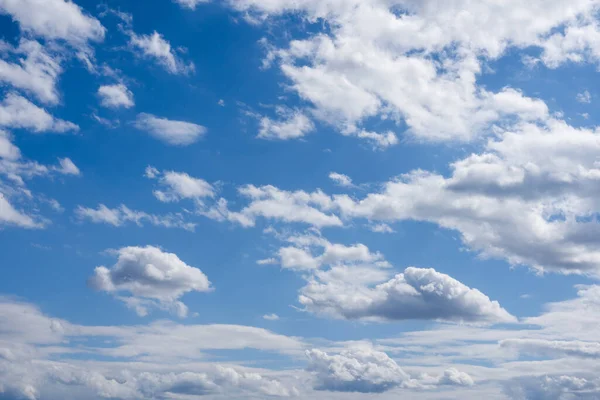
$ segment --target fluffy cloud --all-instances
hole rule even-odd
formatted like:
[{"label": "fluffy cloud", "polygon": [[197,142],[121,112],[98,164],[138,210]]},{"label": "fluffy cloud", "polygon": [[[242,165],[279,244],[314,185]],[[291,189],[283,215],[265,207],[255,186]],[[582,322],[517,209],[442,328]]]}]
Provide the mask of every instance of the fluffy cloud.
[{"label": "fluffy cloud", "polygon": [[277,121],[275,121],[267,117],[260,118],[260,130],[257,138],[266,139],[270,139],[285,140],[301,138],[314,130],[314,125],[310,119],[305,115],[303,113],[296,110],[290,110],[279,107],[278,106],[277,111],[281,119]]},{"label": "fluffy cloud", "polygon": [[52,117],[46,110],[37,106],[18,94],[12,92],[7,94],[3,101],[0,104],[0,126],[8,128],[17,128],[30,130],[37,133],[46,132],[55,132],[62,133],[70,131],[76,131],[80,128],[73,123]]},{"label": "fluffy cloud", "polygon": [[138,35],[130,31],[130,44],[133,49],[140,51],[142,57],[153,59],[171,74],[187,74],[194,71],[194,63],[186,64],[176,53],[169,42],[158,32],[154,31],[151,35]]},{"label": "fluffy cloud", "polygon": [[347,196],[335,196],[335,202],[346,217],[359,217],[381,221],[408,220],[427,221],[460,232],[464,243],[486,256],[506,258],[510,263],[529,265],[536,269],[569,273],[597,274],[599,256],[593,239],[597,229],[593,215],[599,208],[594,189],[598,175],[595,152],[600,143],[597,132],[582,128],[573,128],[562,121],[551,120],[543,126],[526,124],[487,142],[485,151],[454,162],[451,166],[451,176],[447,178],[440,175],[419,170],[413,171],[387,183],[381,192],[369,194],[363,199],[357,201]]},{"label": "fluffy cloud", "polygon": [[351,187],[353,186],[352,179],[346,175],[334,172],[329,173],[329,178],[335,183],[340,186],[345,187]]},{"label": "fluffy cloud", "polygon": [[187,316],[187,307],[177,300],[186,293],[193,291],[206,292],[211,290],[210,283],[200,269],[187,265],[174,254],[164,252],[155,247],[149,246],[145,247],[125,247],[117,250],[118,258],[117,263],[110,268],[102,266],[96,268],[94,276],[89,280],[90,285],[97,290],[104,291],[118,295],[124,292],[132,295],[121,299],[128,305],[135,309],[138,314],[147,315],[147,306],[154,306],[171,311],[182,317]]},{"label": "fluffy cloud", "polygon": [[38,228],[42,226],[41,224],[37,222],[31,217],[22,213],[14,208],[0,191],[0,226],[5,225],[14,225],[26,228]]},{"label": "fluffy cloud", "polygon": [[119,84],[107,85],[100,86],[98,90],[98,94],[101,99],[101,103],[104,107],[113,108],[120,108],[118,107],[130,108],[134,106],[133,94],[124,84],[120,83]]},{"label": "fluffy cloud", "polygon": [[162,202],[176,202],[185,199],[190,199],[202,203],[203,199],[216,197],[216,190],[212,185],[202,179],[192,177],[186,173],[171,171],[160,172],[156,169],[149,166],[146,170],[146,177],[153,179],[157,179],[161,188],[153,192],[155,197]]},{"label": "fluffy cloud", "polygon": [[186,146],[195,142],[206,133],[207,129],[203,126],[188,122],[171,120],[164,118],[157,117],[153,115],[145,113],[139,113],[135,122],[134,126],[138,129],[145,131],[154,137],[170,145],[179,146]]},{"label": "fluffy cloud", "polygon": [[568,400],[572,399],[583,400],[590,400],[598,398],[600,394],[600,380],[588,377],[561,375],[557,376],[534,376],[517,378],[505,384],[505,392],[511,399],[520,400]]},{"label": "fluffy cloud", "polygon": [[118,227],[122,226],[130,222],[142,227],[144,223],[148,223],[152,225],[168,228],[179,228],[191,231],[195,229],[196,224],[185,221],[182,215],[178,214],[169,214],[161,216],[139,211],[129,209],[126,205],[121,205],[117,208],[109,208],[103,204],[100,204],[97,209],[89,208],[78,206],[75,212],[76,216],[81,220],[88,220],[95,223],[102,223]]},{"label": "fluffy cloud", "polygon": [[10,15],[14,20],[18,22],[22,30],[29,32],[47,39],[62,39],[76,45],[83,45],[90,41],[101,41],[104,37],[105,29],[98,20],[88,15],[76,4],[70,1],[60,0],[39,1],[33,0],[0,0],[0,12]]},{"label": "fluffy cloud", "polygon": [[431,269],[409,268],[388,281],[372,287],[361,282],[354,282],[355,276],[365,272],[361,271],[350,275],[348,269],[331,268],[331,270],[317,273],[301,291],[299,300],[308,311],[346,319],[402,320],[413,319],[433,319],[449,321],[485,323],[517,322],[515,318],[501,307],[497,301],[492,301],[479,290],[470,288],[449,276]]},{"label": "fluffy cloud", "polygon": [[37,97],[40,101],[51,104],[56,104],[59,100],[59,95],[56,87],[59,75],[63,71],[56,56],[50,55],[44,47],[39,43],[35,41],[22,39],[18,47],[14,49],[9,46],[1,46],[3,56],[14,53],[18,56],[25,56],[20,58],[15,62],[9,62],[3,59],[0,60],[0,81],[11,85],[16,88],[26,91]]},{"label": "fluffy cloud", "polygon": [[62,174],[67,175],[72,175],[77,176],[81,175],[81,173],[78,167],[74,164],[72,160],[68,158],[59,158],[59,167],[56,167],[55,170]]},{"label": "fluffy cloud", "polygon": [[209,2],[211,0],[172,0],[177,3],[183,7],[193,10],[200,4]]},{"label": "fluffy cloud", "polygon": [[308,370],[313,372],[316,378],[315,389],[320,390],[349,392],[378,393],[383,392],[410,382],[410,377],[387,354],[369,349],[351,349],[336,355],[331,355],[319,350],[311,350],[306,353],[310,361]]}]

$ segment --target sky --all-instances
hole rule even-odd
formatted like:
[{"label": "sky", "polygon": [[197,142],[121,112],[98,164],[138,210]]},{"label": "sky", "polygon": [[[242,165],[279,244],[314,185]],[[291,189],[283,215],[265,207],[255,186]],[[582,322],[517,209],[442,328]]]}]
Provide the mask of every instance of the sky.
[{"label": "sky", "polygon": [[597,76],[600,64],[600,0],[476,0],[107,0],[0,0],[0,400],[259,399],[285,398],[331,400],[452,399],[567,400],[600,398],[600,201],[600,119],[595,114],[600,92]]}]

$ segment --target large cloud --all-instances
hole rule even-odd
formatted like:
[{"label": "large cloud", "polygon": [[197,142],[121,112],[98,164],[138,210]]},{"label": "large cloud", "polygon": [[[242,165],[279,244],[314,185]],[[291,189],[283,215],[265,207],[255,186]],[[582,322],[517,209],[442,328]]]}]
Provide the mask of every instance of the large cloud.
[{"label": "large cloud", "polygon": [[[450,277],[434,270],[410,267],[390,280],[372,287],[361,282],[353,282],[353,275],[346,269],[340,271],[334,267],[329,271],[316,273],[306,286],[301,289],[300,301],[310,312],[348,319],[368,319],[395,320],[420,319],[436,319],[450,321],[485,323],[516,322],[516,318],[501,307],[497,301],[492,301],[477,289],[473,289]],[[365,274],[360,269],[356,275]]]},{"label": "large cloud", "polygon": [[96,268],[94,275],[89,281],[91,286],[98,290],[117,294],[125,292],[130,293],[130,297],[121,298],[129,306],[133,308],[141,315],[148,314],[147,306],[153,306],[169,310],[183,317],[187,315],[188,310],[186,305],[177,300],[186,293],[193,291],[206,292],[211,290],[210,282],[200,269],[187,265],[174,254],[165,252],[155,247],[147,246],[145,247],[125,247],[117,250],[118,258],[117,263],[110,268],[102,266]]}]

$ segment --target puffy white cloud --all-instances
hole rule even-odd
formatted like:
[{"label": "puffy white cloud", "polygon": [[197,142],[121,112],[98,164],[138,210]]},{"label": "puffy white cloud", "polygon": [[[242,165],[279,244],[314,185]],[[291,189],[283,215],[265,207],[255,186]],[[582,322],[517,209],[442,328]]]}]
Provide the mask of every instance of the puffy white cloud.
[{"label": "puffy white cloud", "polygon": [[133,32],[129,32],[130,36],[130,44],[133,50],[137,50],[141,51],[141,56],[147,58],[152,58],[171,74],[187,74],[194,71],[194,63],[186,63],[177,55],[175,50],[171,46],[170,42],[165,39],[162,35],[155,31],[149,35],[138,35]]},{"label": "puffy white cloud", "polygon": [[277,112],[280,117],[280,120],[275,121],[267,117],[260,118],[260,129],[257,137],[263,139],[270,139],[285,140],[301,138],[314,130],[314,124],[308,117],[298,110],[291,110],[280,107],[278,107]]},{"label": "puffy white cloud", "polygon": [[342,174],[334,172],[329,173],[329,178],[335,183],[340,186],[345,187],[352,187],[353,185],[352,180],[349,176]]},{"label": "puffy white cloud", "polygon": [[135,127],[148,133],[152,136],[170,145],[179,146],[187,146],[197,141],[206,133],[207,129],[203,126],[188,122],[171,120],[164,118],[157,117],[153,115],[145,113],[139,113],[134,124]]},{"label": "puffy white cloud", "polygon": [[330,355],[322,351],[315,349],[306,352],[310,362],[308,370],[313,372],[316,378],[315,389],[320,390],[348,392],[379,393],[410,383],[410,377],[385,353],[366,348],[364,349],[350,349],[336,355]]},{"label": "puffy white cloud", "polygon": [[409,267],[405,271],[388,281],[372,287],[368,282],[354,281],[356,275],[364,274],[364,271],[359,271],[355,274],[347,274],[348,270],[335,268],[324,272],[317,272],[305,287],[301,289],[299,301],[309,311],[339,318],[352,319],[385,320],[431,319],[462,322],[489,323],[516,322],[516,318],[511,315],[496,302],[491,300],[479,290],[470,288],[449,276],[430,269]]},{"label": "puffy white cloud", "polygon": [[59,76],[62,71],[60,64],[56,56],[50,55],[44,47],[39,43],[35,41],[22,39],[18,48],[14,49],[10,48],[3,48],[1,53],[14,53],[21,56],[17,62],[9,62],[0,58],[0,81],[11,85],[16,88],[26,91],[37,97],[40,101],[51,104],[56,104],[59,100],[59,95],[56,87]]},{"label": "puffy white cloud", "polygon": [[196,224],[190,222],[186,222],[182,215],[178,214],[156,215],[129,209],[126,205],[121,205],[117,208],[109,208],[103,204],[100,204],[97,209],[89,208],[78,206],[75,212],[76,216],[81,220],[88,220],[95,223],[103,223],[118,227],[122,226],[130,222],[142,227],[145,222],[155,226],[159,226],[167,228],[179,228],[191,231],[194,231]]},{"label": "puffy white cloud", "polygon": [[576,99],[578,102],[583,103],[591,103],[591,94],[589,93],[590,92],[586,90],[582,92],[577,94]]},{"label": "puffy white cloud", "polygon": [[567,400],[571,399],[584,400],[591,400],[600,397],[600,379],[587,377],[563,375],[556,376],[531,376],[516,378],[510,381],[505,384],[505,392],[511,399],[520,400]]},{"label": "puffy white cloud", "polygon": [[185,199],[191,199],[202,204],[203,199],[216,197],[216,189],[209,183],[202,179],[192,177],[186,173],[171,171],[165,171],[161,173],[155,168],[150,166],[146,168],[145,176],[151,179],[158,179],[161,189],[153,191],[155,197],[162,202],[176,202]]},{"label": "puffy white cloud", "polygon": [[0,226],[5,225],[13,225],[26,228],[38,228],[43,227],[41,223],[37,222],[31,217],[15,209],[0,191]]},{"label": "puffy white cloud", "polygon": [[210,0],[172,0],[177,3],[183,7],[188,8],[194,10],[199,4],[206,3],[210,2]]},{"label": "puffy white cloud", "polygon": [[17,128],[30,130],[37,133],[46,132],[48,131],[62,133],[70,131],[76,131],[80,129],[76,124],[56,118],[51,115],[44,109],[37,106],[18,94],[12,92],[7,94],[3,101],[0,104],[0,126],[8,128]]},{"label": "puffy white cloud", "polygon": [[147,306],[154,306],[171,311],[182,317],[187,316],[187,307],[177,300],[186,293],[193,291],[206,292],[211,290],[210,282],[200,269],[187,265],[174,254],[165,252],[153,246],[144,247],[125,247],[116,251],[118,258],[117,262],[110,268],[102,266],[96,268],[94,275],[89,281],[90,285],[96,289],[118,295],[125,292],[132,296],[121,298],[139,314],[144,315],[148,313]]},{"label": "puffy white cloud", "polygon": [[34,0],[0,0],[0,12],[10,15],[14,20],[18,22],[22,30],[29,32],[47,39],[62,39],[76,45],[84,45],[89,41],[103,41],[105,29],[98,20],[88,15],[76,4],[71,1],[57,0],[38,1]]},{"label": "puffy white cloud", "polygon": [[277,314],[271,313],[273,314],[267,314],[263,315],[263,319],[270,321],[275,321],[280,319],[280,318]]},{"label": "puffy white cloud", "polygon": [[68,158],[59,158],[59,167],[55,168],[55,170],[62,174],[67,175],[72,175],[77,176],[81,175],[81,173],[78,167],[74,164],[72,160]]},{"label": "puffy white cloud", "polygon": [[0,129],[0,158],[11,161],[15,161],[21,157],[21,153],[19,148],[12,143],[12,138],[9,132],[4,131]]},{"label": "puffy white cloud", "polygon": [[118,107],[130,108],[134,106],[134,101],[133,94],[122,82],[117,84],[100,86],[98,90],[98,94],[101,99],[101,103],[104,107],[113,108],[120,108]]}]

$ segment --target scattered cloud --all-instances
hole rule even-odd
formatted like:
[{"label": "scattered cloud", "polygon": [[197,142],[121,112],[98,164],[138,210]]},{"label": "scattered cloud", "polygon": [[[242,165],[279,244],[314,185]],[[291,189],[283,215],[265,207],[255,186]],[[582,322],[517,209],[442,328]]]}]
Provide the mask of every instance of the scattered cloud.
[{"label": "scattered cloud", "polygon": [[139,51],[141,57],[153,59],[169,73],[179,75],[186,75],[194,72],[195,67],[192,62],[187,63],[182,60],[171,46],[170,42],[165,39],[162,35],[155,31],[149,35],[139,35],[133,32],[129,32],[130,36],[130,44],[134,52]]},{"label": "scattered cloud", "polygon": [[50,132],[63,133],[71,131],[77,131],[80,129],[76,124],[56,118],[51,115],[44,109],[37,106],[18,94],[11,92],[6,95],[4,99],[0,104],[0,126],[7,128],[18,129],[25,129],[37,133]]},{"label": "scattered cloud", "polygon": [[160,140],[169,145],[178,146],[187,146],[192,144],[197,141],[206,133],[207,129],[203,126],[188,122],[171,120],[164,118],[157,117],[153,115],[145,113],[139,113],[133,125],[140,130],[145,131],[152,136]]},{"label": "scattered cloud", "polygon": [[[125,247],[116,251],[118,258],[117,262],[110,268],[100,266],[95,269],[94,275],[90,278],[89,283],[94,289],[114,294],[142,316],[148,315],[148,308],[152,307],[167,310],[181,317],[188,316],[188,307],[178,299],[186,293],[194,291],[201,292],[207,292],[211,290],[211,285],[206,276],[200,269],[187,265],[174,254],[164,252],[158,248],[151,246],[144,247]],[[130,293],[128,297],[121,296],[122,293]]]},{"label": "scattered cloud", "polygon": [[352,187],[353,185],[352,180],[349,176],[342,174],[334,172],[329,173],[329,178],[335,183],[340,186],[345,187]]},{"label": "scattered cloud", "polygon": [[121,107],[126,108],[130,108],[134,106],[134,101],[133,94],[124,84],[120,83],[119,84],[107,85],[100,86],[98,90],[98,94],[101,99],[101,105],[105,107],[112,108],[117,108]]},{"label": "scattered cloud", "polygon": [[169,228],[179,228],[194,232],[196,225],[195,223],[187,222],[181,214],[156,215],[129,209],[126,205],[121,205],[117,208],[107,208],[104,204],[100,204],[96,209],[78,206],[74,212],[79,220],[88,220],[94,223],[102,223],[118,227],[123,226],[130,222],[142,227],[145,222],[154,226]]}]

